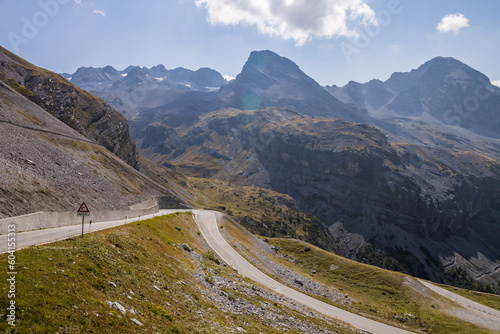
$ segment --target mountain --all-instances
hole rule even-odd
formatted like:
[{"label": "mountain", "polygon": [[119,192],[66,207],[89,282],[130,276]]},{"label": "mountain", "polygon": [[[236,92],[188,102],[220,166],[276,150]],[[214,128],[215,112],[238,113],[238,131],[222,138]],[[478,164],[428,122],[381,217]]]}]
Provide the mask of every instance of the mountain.
[{"label": "mountain", "polygon": [[103,68],[82,67],[77,70],[74,74],[70,75],[66,74],[65,78],[79,87],[88,91],[97,90],[101,90],[112,85],[116,81],[123,77],[118,70],[110,66],[107,66]]},{"label": "mountain", "polygon": [[103,91],[107,89],[113,90],[112,86],[118,86],[124,82],[131,86],[135,84],[156,83],[155,87],[175,88],[182,90],[204,90],[208,91],[216,89],[227,83],[220,73],[214,70],[207,68],[201,68],[195,71],[179,67],[172,70],[167,70],[164,65],[160,64],[151,68],[135,66],[130,66],[121,72],[109,65],[103,68],[81,67],[73,74],[62,74],[67,80],[83,89],[90,91]]},{"label": "mountain", "polygon": [[209,92],[216,91],[227,82],[220,73],[209,68],[201,68],[195,71],[179,67],[171,70],[166,69],[164,65],[160,64],[151,68],[135,66],[130,66],[122,71],[118,71],[109,65],[103,68],[80,68],[73,74],[64,74],[64,77],[72,83],[99,96],[123,113],[129,120],[138,115],[140,110],[164,106],[167,97],[172,95],[176,96],[184,92]]},{"label": "mountain", "polygon": [[[445,267],[456,252],[463,252],[463,266],[471,269],[476,274],[491,271],[491,277],[483,276],[483,281],[489,284],[499,277],[494,271],[500,250],[495,245],[493,236],[500,237],[500,209],[498,161],[471,152],[454,155],[443,150],[400,144],[391,144],[380,130],[373,126],[336,119],[304,116],[292,110],[279,108],[248,110],[225,109],[207,114],[190,127],[170,128],[166,125],[154,124],[148,128],[150,141],[142,142],[143,152],[155,162],[168,165],[187,175],[198,177],[219,179],[234,184],[265,188],[289,195],[296,200],[302,210],[314,214],[329,227],[331,239],[330,248],[360,260],[367,259],[371,247],[382,251],[392,259],[394,267],[437,281],[446,281]],[[474,251],[480,251],[485,256],[474,262],[467,256]]]},{"label": "mountain", "polygon": [[271,107],[281,107],[293,109],[304,115],[340,118],[347,120],[362,121],[364,112],[348,106],[326,93],[324,89],[315,81],[304,73],[294,62],[271,51],[255,51],[251,53],[240,74],[227,85],[222,87],[217,94],[218,99],[223,100],[230,107],[243,110],[256,109]]},{"label": "mountain", "polygon": [[75,209],[84,201],[95,210],[113,210],[126,208],[133,204],[158,196],[175,206],[185,206],[185,201],[172,190],[165,186],[161,186],[135,169],[139,166],[139,157],[134,142],[129,136],[127,123],[122,115],[94,96],[71,84],[58,75],[33,65],[4,49],[0,49],[0,165],[4,167],[0,171],[0,218],[42,211],[62,211]]},{"label": "mountain", "polygon": [[134,142],[130,136],[128,124],[123,115],[118,112],[100,99],[68,82],[59,75],[35,66],[0,47],[0,80],[20,92],[27,98],[41,107],[57,118],[89,139],[105,147],[134,168],[139,169],[139,156]]},{"label": "mountain", "polygon": [[330,94],[314,80],[301,71],[295,63],[270,51],[257,51],[251,53],[240,74],[233,80],[216,91],[210,92],[193,91],[162,94],[163,104],[151,105],[151,100],[159,101],[159,99],[147,99],[135,113],[134,117],[130,118],[132,134],[138,143],[145,147],[143,143],[162,142],[147,128],[152,124],[167,124],[172,127],[189,126],[196,122],[207,113],[225,108],[232,108],[246,110],[270,107],[284,107],[294,110],[302,115],[340,118],[352,121],[368,122],[370,118],[366,112],[343,103]]},{"label": "mountain", "polygon": [[332,94],[344,102],[369,110],[372,115],[385,116],[389,115],[409,117],[435,121],[445,125],[461,127],[481,135],[500,139],[500,88],[493,85],[485,75],[455,59],[438,57],[427,62],[415,70],[405,73],[395,73],[386,81],[373,80],[364,84],[349,82],[345,87],[330,86],[326,87]]},{"label": "mountain", "polygon": [[91,141],[50,114],[0,80],[0,163],[2,167],[0,171],[0,218],[8,217],[41,211],[63,211],[77,209],[83,200],[94,210],[113,210],[122,209],[155,196],[163,196],[169,198],[171,202],[180,205],[183,201],[170,190],[160,186],[125,163],[105,148]]},{"label": "mountain", "polygon": [[[320,219],[323,226],[308,232],[308,240],[321,240],[321,245],[351,258],[443,282],[472,287],[470,281],[498,290],[500,249],[495,241],[500,235],[500,140],[488,134],[485,122],[467,128],[446,123],[443,107],[469,101],[467,92],[487,92],[473,86],[486,77],[454,60],[438,58],[407,74],[395,74],[386,82],[374,80],[366,84],[350,83],[344,87],[322,87],[304,73],[293,62],[270,51],[257,51],[251,53],[240,74],[232,81],[212,91],[170,89],[163,91],[148,88],[150,78],[137,67],[128,68],[127,78],[141,78],[129,86],[120,86],[121,94],[140,96],[126,113],[131,125],[131,133],[143,155],[167,169],[193,177],[220,180],[232,184],[264,188],[290,196],[300,209]],[[240,221],[250,227],[274,226],[263,217],[260,221],[243,217]],[[482,100],[495,105],[496,89],[486,86],[491,95]],[[285,234],[300,236],[305,234],[298,229]],[[117,95],[102,95],[105,100],[113,102]],[[130,104],[125,104],[116,108],[124,111]],[[157,68],[154,75],[161,75],[163,68]],[[491,112],[480,109],[478,114]]]},{"label": "mountain", "polygon": [[269,107],[285,107],[293,109],[304,115],[332,117],[361,122],[368,122],[369,117],[366,111],[344,104],[330,94],[314,80],[308,76],[292,61],[267,50],[252,52],[244,65],[240,74],[233,80],[227,83],[217,71],[206,68],[192,71],[181,68],[166,70],[161,64],[150,69],[131,66],[121,72],[122,78],[115,80],[111,86],[106,81],[111,75],[100,68],[101,76],[93,76],[97,79],[91,83],[81,80],[77,73],[71,76],[71,82],[85,89],[90,89],[124,114],[129,120],[133,120],[132,126],[140,129],[132,129],[136,133],[142,131],[145,125],[156,122],[192,123],[201,115],[221,108],[254,109]]},{"label": "mountain", "polygon": [[[325,90],[308,77],[292,62],[269,51],[252,52],[237,78],[213,93],[192,92],[173,97],[162,107],[144,110],[132,121],[132,132],[142,153],[154,161],[191,176],[217,179],[234,184],[266,188],[291,196],[303,210],[320,218],[329,230],[330,248],[348,257],[406,271],[440,282],[451,282],[459,279],[451,274],[455,267],[465,270],[472,280],[479,279],[486,285],[495,283],[499,276],[496,263],[500,253],[493,240],[499,233],[500,141],[449,125],[427,114],[403,115],[388,109],[396,87],[401,92],[411,90],[412,85],[391,80],[391,87],[380,81],[373,81],[365,86],[352,83],[339,96],[346,104],[324,97]],[[453,100],[454,88],[464,84],[452,81],[461,72],[457,69],[455,74],[446,74],[446,78],[425,80],[450,84],[422,91],[418,94],[448,91],[449,101],[462,101],[461,94]],[[421,72],[420,77],[446,73],[431,68]],[[261,107],[272,105],[279,106],[246,111],[238,109]],[[372,125],[346,122],[355,118]],[[482,255],[479,261],[472,255],[478,250]],[[363,114],[362,108],[370,110],[370,115]],[[359,102],[370,98],[371,104]],[[422,99],[423,103],[434,98]]]}]

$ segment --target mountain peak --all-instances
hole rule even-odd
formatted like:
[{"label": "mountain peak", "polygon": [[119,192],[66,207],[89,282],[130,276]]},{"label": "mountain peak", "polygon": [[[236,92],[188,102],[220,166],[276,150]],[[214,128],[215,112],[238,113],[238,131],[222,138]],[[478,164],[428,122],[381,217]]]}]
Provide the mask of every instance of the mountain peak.
[{"label": "mountain peak", "polygon": [[423,66],[428,65],[430,64],[435,65],[446,66],[444,65],[451,66],[468,66],[460,61],[452,57],[448,57],[438,56],[421,65]]},{"label": "mountain peak", "polygon": [[347,120],[361,121],[359,110],[346,105],[331,95],[313,79],[307,75],[292,61],[269,50],[252,51],[241,72],[235,79],[221,89],[219,97],[228,102],[229,106],[242,110],[275,107],[283,107],[295,110],[303,115],[343,118]]},{"label": "mountain peak", "polygon": [[388,112],[404,116],[421,117],[431,116],[436,120],[446,125],[458,126],[485,136],[500,138],[499,128],[500,118],[497,107],[500,102],[500,91],[492,85],[488,77],[470,66],[454,58],[440,56],[430,60],[409,72],[394,72],[386,82],[372,81],[362,85],[352,82],[341,88],[335,87],[327,88],[332,94],[346,103],[352,103],[361,108],[369,108],[372,113],[382,115]]},{"label": "mountain peak", "polygon": [[109,65],[106,66],[102,69],[106,72],[118,72],[115,68]]},{"label": "mountain peak", "polygon": [[299,67],[293,62],[287,58],[281,56],[269,50],[265,50],[261,51],[252,51],[248,59],[243,68],[243,72],[247,72],[253,75],[261,73],[266,73],[273,74],[273,72],[278,69],[291,71],[300,71]]},{"label": "mountain peak", "polygon": [[421,65],[415,70],[413,70],[409,73],[422,72],[433,72],[438,71],[438,73],[443,74],[462,68],[465,69],[470,69],[470,67],[454,58],[450,57],[436,57]]}]

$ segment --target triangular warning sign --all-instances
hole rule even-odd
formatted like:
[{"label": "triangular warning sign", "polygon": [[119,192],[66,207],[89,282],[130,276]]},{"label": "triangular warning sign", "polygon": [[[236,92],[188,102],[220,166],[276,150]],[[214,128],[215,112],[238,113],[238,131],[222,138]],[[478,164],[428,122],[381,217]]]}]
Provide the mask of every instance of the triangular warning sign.
[{"label": "triangular warning sign", "polygon": [[86,204],[84,203],[86,202],[83,202],[77,212],[83,212],[88,213],[89,211],[89,210]]}]

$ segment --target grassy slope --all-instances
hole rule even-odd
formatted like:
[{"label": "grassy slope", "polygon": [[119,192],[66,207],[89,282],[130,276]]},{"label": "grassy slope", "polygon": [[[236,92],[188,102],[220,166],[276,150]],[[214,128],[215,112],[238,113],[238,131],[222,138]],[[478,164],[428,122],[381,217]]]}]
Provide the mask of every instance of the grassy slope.
[{"label": "grassy slope", "polygon": [[[353,303],[333,302],[322,297],[322,300],[353,312],[372,317],[394,324],[402,324],[414,330],[426,330],[433,333],[488,333],[488,331],[444,313],[454,307],[450,302],[434,293],[420,293],[409,286],[416,284],[412,278],[403,274],[389,271],[373,266],[363,264],[343,258],[334,254],[297,240],[277,238],[268,241],[279,249],[278,255],[267,255],[273,261],[293,270],[335,292],[340,295],[347,294]],[[230,235],[234,242],[229,242],[251,261],[260,268],[269,268],[267,264],[259,259],[260,248],[246,231],[227,218],[222,225],[222,231]],[[474,293],[475,301],[498,309],[500,297],[486,294]],[[273,274],[270,268],[271,275],[277,279],[283,281],[279,276]],[[310,247],[310,251],[305,251],[305,246]]]},{"label": "grassy slope", "polygon": [[[17,252],[17,325],[14,330],[4,321],[0,322],[0,331],[15,333],[235,333],[238,326],[250,333],[278,333],[290,318],[317,328],[336,330],[341,333],[353,333],[346,327],[298,312],[285,302],[277,303],[265,298],[267,294],[252,284],[242,279],[231,269],[218,264],[214,255],[210,252],[189,213],[181,213],[115,228],[42,246],[31,247]],[[5,319],[7,301],[7,284],[2,284],[0,294],[0,312]],[[108,305],[107,301],[118,302],[128,310],[124,315]],[[238,312],[228,312],[227,307],[219,302],[225,292],[225,302],[234,306]],[[280,317],[280,321],[266,321],[262,315],[271,313]],[[196,252],[189,253],[180,247],[183,242],[189,244]],[[247,312],[242,305],[264,310],[258,313]],[[133,317],[145,325],[140,327],[131,321]],[[7,268],[6,257],[2,257],[1,266]],[[288,327],[290,333],[300,333],[300,330]],[[227,282],[219,286],[220,281]],[[109,282],[116,283],[115,288]]]},{"label": "grassy slope", "polygon": [[317,245],[327,249],[330,244],[325,226],[315,217],[299,210],[296,203],[290,196],[266,189],[232,184],[219,180],[188,177],[185,182],[185,187],[194,197],[192,204],[196,207],[213,209],[225,213],[247,228],[250,232],[269,237],[294,237]]}]

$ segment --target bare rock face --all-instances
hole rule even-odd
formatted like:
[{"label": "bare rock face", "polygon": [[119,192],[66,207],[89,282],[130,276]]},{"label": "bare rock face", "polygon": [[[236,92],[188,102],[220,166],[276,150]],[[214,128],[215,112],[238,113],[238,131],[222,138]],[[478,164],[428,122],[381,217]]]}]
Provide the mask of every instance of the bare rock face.
[{"label": "bare rock face", "polygon": [[28,98],[57,118],[89,139],[103,146],[133,167],[139,169],[139,158],[135,144],[129,134],[129,128],[124,116],[98,98],[89,93],[84,91],[70,83],[57,74],[37,67],[16,56],[5,49],[0,48],[0,80],[21,92]]},{"label": "bare rock face", "polygon": [[[496,260],[496,250],[484,239],[498,234],[500,178],[490,168],[488,158],[474,165],[450,153],[417,147],[392,145],[381,131],[373,126],[334,119],[303,116],[294,111],[280,108],[247,111],[226,109],[207,114],[191,127],[177,129],[158,124],[150,126],[151,136],[162,139],[155,143],[151,152],[156,158],[169,164],[188,175],[222,179],[231,183],[267,188],[290,196],[296,200],[301,209],[318,217],[330,228],[331,248],[352,258],[377,263],[369,247],[383,251],[376,256],[389,256],[394,268],[439,281],[445,281],[444,269],[438,263],[447,264],[455,252],[476,249],[482,250],[484,271],[489,271]],[[145,140],[142,145],[153,144]],[[482,159],[478,154],[476,162]]]}]

